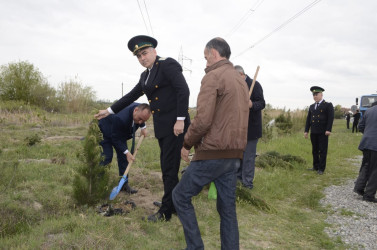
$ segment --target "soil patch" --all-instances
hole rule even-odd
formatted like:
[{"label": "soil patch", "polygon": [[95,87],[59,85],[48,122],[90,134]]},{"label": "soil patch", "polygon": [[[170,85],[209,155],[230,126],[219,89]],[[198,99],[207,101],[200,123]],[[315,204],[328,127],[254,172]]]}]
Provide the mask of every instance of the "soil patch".
[{"label": "soil patch", "polygon": [[146,212],[148,214],[150,214],[156,212],[158,208],[154,205],[153,204],[154,201],[161,201],[161,197],[157,194],[153,194],[149,189],[141,188],[137,191],[139,192],[131,195],[124,192],[119,193],[119,200],[126,200],[132,202],[139,208],[143,208]]},{"label": "soil patch", "polygon": [[158,209],[159,208],[152,203],[156,201],[161,201],[163,189],[162,176],[161,172],[151,171],[146,175],[142,173],[142,169],[138,168],[134,168],[132,173],[130,186],[138,190],[137,194],[131,194],[121,191],[117,196],[115,202],[112,203],[113,208],[122,208],[122,204],[129,203],[134,204],[137,208],[145,210],[145,214],[148,215],[157,212]]}]

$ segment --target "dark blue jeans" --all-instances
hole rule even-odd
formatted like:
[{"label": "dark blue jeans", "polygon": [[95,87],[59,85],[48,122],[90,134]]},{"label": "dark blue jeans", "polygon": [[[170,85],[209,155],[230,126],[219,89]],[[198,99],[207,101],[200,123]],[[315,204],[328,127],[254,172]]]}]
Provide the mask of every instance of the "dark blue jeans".
[{"label": "dark blue jeans", "polygon": [[216,160],[193,161],[186,170],[181,179],[173,191],[173,202],[179,218],[183,226],[187,249],[204,249],[204,247],[197,221],[194,208],[191,201],[192,197],[200,193],[203,187],[214,180],[217,190],[217,210],[220,216],[220,225],[221,249],[230,249],[235,250],[239,249],[239,235],[235,201],[236,183],[237,179],[236,172],[240,164],[240,159],[220,159]]}]

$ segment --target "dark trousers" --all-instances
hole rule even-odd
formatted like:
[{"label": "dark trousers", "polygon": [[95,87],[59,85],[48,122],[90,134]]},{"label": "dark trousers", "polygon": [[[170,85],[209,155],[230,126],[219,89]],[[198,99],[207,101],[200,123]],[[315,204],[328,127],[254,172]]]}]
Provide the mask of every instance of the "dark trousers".
[{"label": "dark trousers", "polygon": [[375,196],[377,188],[377,151],[368,150],[364,150],[363,153],[363,158],[358,178],[357,178],[354,189],[358,191],[364,191],[364,197],[368,198],[372,198]]},{"label": "dark trousers", "polygon": [[[111,163],[112,162],[113,154],[113,147],[110,139],[104,138],[104,140],[100,142],[100,146],[101,145],[103,149],[103,153],[104,159],[101,163],[101,165],[106,165]],[[119,172],[119,176],[123,176],[124,172],[125,171],[128,164],[127,158],[125,154],[116,149],[115,150],[117,155],[118,167]]]},{"label": "dark trousers", "polygon": [[347,129],[349,129],[349,126],[350,120],[347,120]]},{"label": "dark trousers", "polygon": [[322,134],[315,134],[311,133],[310,136],[311,141],[312,145],[313,165],[314,170],[323,171],[325,171],[326,166],[326,162],[328,145],[328,135],[327,137],[324,133]]},{"label": "dark trousers", "polygon": [[162,205],[158,212],[164,215],[168,221],[171,217],[172,213],[175,213],[175,210],[172,199],[172,192],[175,187],[179,182],[178,175],[180,165],[181,155],[181,151],[183,144],[184,134],[180,134],[178,137],[173,134],[159,139],[158,140],[160,148],[160,160],[164,190],[164,194],[162,198]]},{"label": "dark trousers", "polygon": [[353,134],[355,130],[357,134],[358,130],[358,120],[357,122],[353,122],[352,131]]}]

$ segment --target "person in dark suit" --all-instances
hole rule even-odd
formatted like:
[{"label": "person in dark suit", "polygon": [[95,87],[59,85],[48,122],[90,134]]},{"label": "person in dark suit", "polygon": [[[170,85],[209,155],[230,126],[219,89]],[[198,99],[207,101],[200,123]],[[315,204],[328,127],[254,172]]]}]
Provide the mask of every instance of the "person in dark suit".
[{"label": "person in dark suit", "polygon": [[363,196],[363,200],[370,202],[377,203],[375,196],[377,189],[377,125],[377,102],[374,102],[371,107],[364,113],[363,117],[360,122],[359,126],[359,130],[364,134],[360,142],[358,149],[363,152],[363,158],[361,167],[359,173],[359,175],[355,183],[354,192],[358,193],[358,194]]},{"label": "person in dark suit", "polygon": [[139,81],[131,91],[106,110],[100,110],[95,116],[98,120],[112,113],[117,113],[144,94],[147,96],[153,117],[155,136],[158,140],[160,151],[160,160],[164,189],[164,193],[161,206],[158,212],[149,216],[146,220],[155,222],[163,220],[167,221],[171,219],[172,213],[176,213],[172,200],[172,191],[179,181],[178,175],[181,157],[180,152],[183,145],[183,139],[190,122],[188,111],[189,95],[189,88],[183,75],[181,66],[175,59],[159,57],[155,49],[157,45],[157,40],[151,37],[140,35],[132,38],[128,43],[128,48],[135,55],[142,66],[147,69],[141,74]]},{"label": "person in dark suit", "polygon": [[[129,162],[134,160],[133,155],[133,148],[129,151],[126,140],[133,139],[133,145],[134,147],[135,132],[140,126],[142,135],[146,136],[146,127],[145,123],[151,115],[151,111],[149,105],[147,104],[132,103],[132,104],[120,111],[119,113],[110,115],[99,121],[99,127],[103,135],[103,139],[100,143],[103,149],[104,161],[100,164],[107,165],[111,163],[113,156],[113,148],[115,149],[117,156],[119,176],[123,176],[124,173]],[[129,186],[127,181],[122,188],[122,190],[132,194],[138,191]]]},{"label": "person in dark suit", "polygon": [[351,116],[349,112],[348,111],[346,115],[347,129],[349,129],[350,118]]},{"label": "person in dark suit", "polygon": [[[254,188],[253,187],[253,183],[255,170],[255,163],[256,151],[258,139],[262,137],[262,116],[261,112],[265,107],[265,102],[263,94],[263,90],[259,82],[257,80],[254,86],[253,91],[250,97],[249,106],[249,116],[248,125],[247,144],[243,156],[242,162],[237,172],[237,177],[242,183],[246,187],[250,189]],[[249,76],[245,74],[244,69],[240,66],[236,64],[235,68],[245,80],[248,87],[250,89],[253,80]]]},{"label": "person in dark suit", "polygon": [[326,102],[323,98],[323,93],[324,89],[318,86],[314,86],[310,88],[311,93],[312,92],[315,103],[310,105],[307,117],[304,135],[306,139],[310,128],[310,137],[312,145],[313,166],[310,170],[316,171],[321,176],[324,172],[326,167],[326,163],[328,144],[328,138],[331,134],[332,126],[334,118],[334,110],[333,106],[331,102]]},{"label": "person in dark suit", "polygon": [[355,130],[357,134],[358,130],[358,125],[361,115],[361,114],[358,109],[357,109],[355,114],[353,116],[354,120],[353,121],[352,132],[353,134]]}]

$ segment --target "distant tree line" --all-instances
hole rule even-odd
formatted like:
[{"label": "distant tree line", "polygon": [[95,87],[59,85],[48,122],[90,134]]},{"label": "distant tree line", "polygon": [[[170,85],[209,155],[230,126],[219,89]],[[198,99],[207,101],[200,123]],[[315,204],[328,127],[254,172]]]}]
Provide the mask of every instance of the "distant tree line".
[{"label": "distant tree line", "polygon": [[89,87],[84,87],[78,79],[76,78],[59,84],[58,89],[55,89],[49,85],[47,80],[39,70],[32,64],[26,61],[21,61],[0,66],[0,101],[20,101],[25,103],[25,104],[37,106],[49,112],[61,112],[68,113],[83,112],[91,110],[95,104],[96,93]]}]

